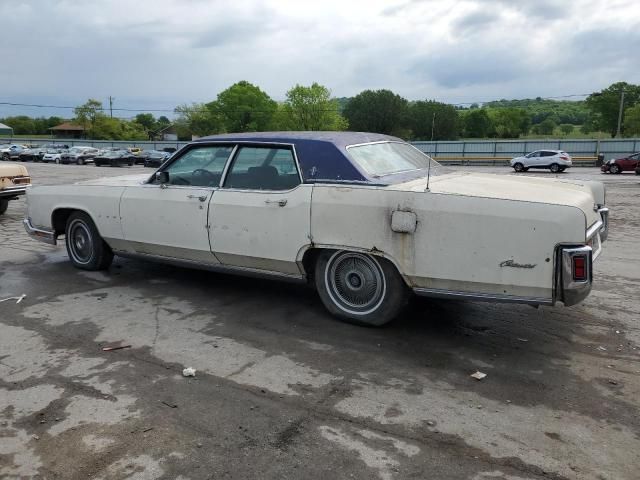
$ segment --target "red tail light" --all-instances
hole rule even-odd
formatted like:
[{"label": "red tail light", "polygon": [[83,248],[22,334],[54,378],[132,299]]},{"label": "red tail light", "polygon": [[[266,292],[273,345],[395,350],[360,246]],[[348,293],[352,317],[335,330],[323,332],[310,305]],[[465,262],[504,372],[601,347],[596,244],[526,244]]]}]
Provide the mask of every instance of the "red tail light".
[{"label": "red tail light", "polygon": [[587,260],[585,256],[574,256],[573,259],[573,279],[576,281],[583,281],[587,280]]},{"label": "red tail light", "polygon": [[561,159],[566,161],[567,160],[570,158],[566,156],[560,156]]}]

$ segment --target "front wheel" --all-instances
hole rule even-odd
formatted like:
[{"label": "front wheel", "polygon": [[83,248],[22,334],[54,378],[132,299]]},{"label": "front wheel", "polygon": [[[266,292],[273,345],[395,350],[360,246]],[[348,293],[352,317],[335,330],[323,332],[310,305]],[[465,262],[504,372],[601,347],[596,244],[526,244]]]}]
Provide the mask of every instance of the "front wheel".
[{"label": "front wheel", "polygon": [[514,164],[513,167],[516,173],[517,172],[521,172],[525,171],[524,165],[522,163],[518,162]]},{"label": "front wheel", "polygon": [[553,163],[550,167],[550,171],[553,173],[558,173],[560,171],[560,167],[557,163]]},{"label": "front wheel", "polygon": [[77,164],[80,165],[84,165],[85,161],[84,163],[84,159],[80,158],[78,159],[77,160]]},{"label": "front wheel", "polygon": [[394,266],[385,259],[357,252],[345,251],[324,251],[319,255],[315,270],[315,283],[322,302],[331,314],[347,322],[368,326],[382,326],[395,318],[407,302],[409,293],[404,281]]},{"label": "front wheel", "polygon": [[616,164],[612,164],[610,167],[610,173],[614,174],[618,174],[621,173],[621,168]]},{"label": "front wheel", "polygon": [[73,265],[77,268],[90,271],[105,270],[111,265],[113,258],[113,253],[111,249],[101,237],[92,219],[85,212],[75,212],[70,215],[66,225],[65,236],[66,247],[70,259]]}]

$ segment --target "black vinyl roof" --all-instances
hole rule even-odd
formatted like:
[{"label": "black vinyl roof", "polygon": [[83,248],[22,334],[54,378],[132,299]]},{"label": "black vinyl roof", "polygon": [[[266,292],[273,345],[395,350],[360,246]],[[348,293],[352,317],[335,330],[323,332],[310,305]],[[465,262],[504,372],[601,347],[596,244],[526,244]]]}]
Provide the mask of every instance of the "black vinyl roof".
[{"label": "black vinyl roof", "polygon": [[396,137],[376,133],[356,132],[305,132],[295,131],[293,132],[255,132],[222,134],[204,137],[195,141],[196,143],[221,141],[228,142],[248,142],[285,143],[294,145],[296,150],[304,181],[333,181],[380,182],[368,177],[348,156],[346,147],[350,145],[375,142],[394,141],[403,141]]}]

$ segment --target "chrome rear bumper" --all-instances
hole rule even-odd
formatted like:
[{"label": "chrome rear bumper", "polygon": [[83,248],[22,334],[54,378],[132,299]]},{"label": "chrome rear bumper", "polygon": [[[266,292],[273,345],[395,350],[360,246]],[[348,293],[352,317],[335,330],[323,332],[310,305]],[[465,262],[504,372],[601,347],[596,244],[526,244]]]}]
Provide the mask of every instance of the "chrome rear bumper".
[{"label": "chrome rear bumper", "polygon": [[31,237],[42,242],[52,245],[57,245],[57,237],[53,231],[37,228],[32,225],[30,218],[26,218],[23,220],[23,224],[26,231]]}]

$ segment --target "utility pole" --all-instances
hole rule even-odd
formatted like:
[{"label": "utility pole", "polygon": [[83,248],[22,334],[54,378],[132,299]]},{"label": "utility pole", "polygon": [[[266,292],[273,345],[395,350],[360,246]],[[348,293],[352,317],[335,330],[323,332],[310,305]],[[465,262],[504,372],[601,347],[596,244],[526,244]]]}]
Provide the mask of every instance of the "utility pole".
[{"label": "utility pole", "polygon": [[111,96],[109,96],[109,103],[110,113],[110,117],[113,118],[113,111],[112,106],[113,108],[113,101],[115,99]]},{"label": "utility pole", "polygon": [[616,136],[617,139],[620,136],[621,132],[621,128],[622,120],[624,105],[624,95],[625,93],[623,88],[621,91],[620,98],[620,102],[618,118]]},{"label": "utility pole", "polygon": [[435,140],[434,139],[434,133],[435,123],[436,113],[434,110],[433,115],[432,122],[431,137],[431,141]]}]

